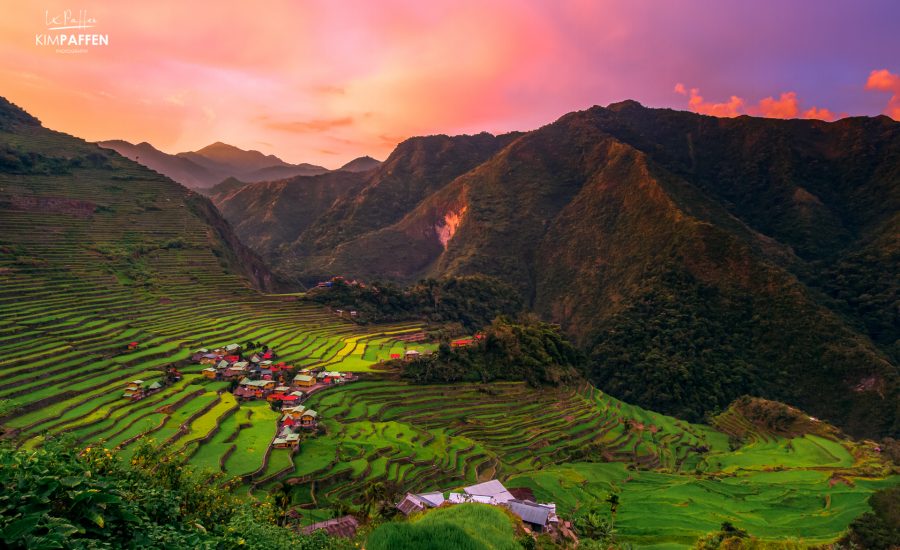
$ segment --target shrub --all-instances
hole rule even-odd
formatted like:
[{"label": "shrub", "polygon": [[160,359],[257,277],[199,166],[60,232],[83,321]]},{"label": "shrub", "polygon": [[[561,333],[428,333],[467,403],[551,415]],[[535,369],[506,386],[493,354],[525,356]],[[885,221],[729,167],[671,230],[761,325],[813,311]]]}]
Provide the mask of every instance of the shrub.
[{"label": "shrub", "polygon": [[322,535],[301,536],[274,524],[275,513],[270,503],[247,503],[218,488],[218,483],[209,483],[209,477],[183,466],[182,457],[165,455],[149,444],[144,444],[137,452],[130,468],[126,468],[110,450],[97,447],[81,449],[56,441],[49,441],[40,449],[32,451],[14,449],[7,444],[0,446],[0,483],[4,489],[0,501],[0,541],[5,548],[235,548],[239,546],[252,548],[333,549],[348,547],[349,543]]}]

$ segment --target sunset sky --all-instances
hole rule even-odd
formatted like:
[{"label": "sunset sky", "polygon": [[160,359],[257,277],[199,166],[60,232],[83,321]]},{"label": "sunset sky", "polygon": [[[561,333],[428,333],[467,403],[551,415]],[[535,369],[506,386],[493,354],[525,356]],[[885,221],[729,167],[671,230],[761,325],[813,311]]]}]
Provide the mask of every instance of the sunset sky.
[{"label": "sunset sky", "polygon": [[[36,116],[47,126],[91,140],[112,139],[147,141],[167,152],[194,150],[217,140],[276,155],[290,162],[312,162],[332,168],[365,153],[383,160],[398,142],[413,135],[535,129],[571,111],[630,98],[651,106],[687,109],[710,114],[824,118],[885,113],[900,121],[900,1],[621,1],[389,1],[299,0],[278,2],[162,1],[147,2],[41,1],[4,2],[0,26],[0,93]],[[87,31],[109,35],[109,46],[89,46],[87,53],[59,54],[53,46],[37,46],[34,35],[47,32],[46,18],[67,10],[85,12],[97,22]]]}]

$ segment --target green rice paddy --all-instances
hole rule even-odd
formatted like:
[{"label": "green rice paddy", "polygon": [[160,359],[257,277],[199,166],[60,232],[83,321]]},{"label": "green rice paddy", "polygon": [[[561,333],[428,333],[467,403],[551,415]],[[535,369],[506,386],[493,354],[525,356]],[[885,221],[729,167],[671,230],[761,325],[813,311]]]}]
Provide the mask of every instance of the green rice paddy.
[{"label": "green rice paddy", "polygon": [[[185,456],[189,462],[250,484],[294,466],[289,452],[268,453],[278,417],[265,403],[236,404],[225,383],[205,380],[199,374],[203,367],[188,360],[193,350],[252,340],[275,348],[281,362],[343,371],[367,372],[397,349],[429,347],[406,344],[396,338],[422,329],[417,322],[362,327],[298,298],[297,294],[260,294],[234,273],[242,260],[232,256],[197,209],[194,193],[133,163],[112,158],[115,170],[85,166],[63,175],[32,175],[0,174],[1,192],[95,204],[101,213],[75,215],[62,208],[11,209],[4,206],[0,218],[0,395],[19,407],[0,422],[7,435],[27,448],[41,445],[47,438],[65,435],[84,445],[100,443],[118,449],[126,459],[142,441],[151,440]],[[41,129],[36,135],[1,133],[5,143],[53,156],[94,154],[94,147]],[[122,397],[125,384],[131,380],[160,381],[166,368],[175,365],[185,374],[183,380],[135,403]],[[140,342],[137,349],[127,350],[130,341]]]},{"label": "green rice paddy", "polygon": [[727,435],[707,426],[692,424],[630,406],[587,386],[580,389],[535,389],[515,382],[485,385],[413,386],[397,382],[364,382],[311,396],[308,405],[327,412],[322,419],[329,433],[305,444],[293,459],[298,468],[287,478],[300,484],[304,507],[323,508],[342,500],[356,500],[367,483],[391,480],[411,491],[451,490],[496,476],[509,487],[530,487],[540,502],[556,502],[563,519],[604,504],[608,493],[621,495],[616,524],[622,540],[639,546],[684,547],[727,521],[765,540],[800,539],[803,544],[821,544],[838,538],[851,520],[867,509],[866,499],[873,491],[900,482],[868,445],[810,435],[788,439],[764,434],[731,451]]}]

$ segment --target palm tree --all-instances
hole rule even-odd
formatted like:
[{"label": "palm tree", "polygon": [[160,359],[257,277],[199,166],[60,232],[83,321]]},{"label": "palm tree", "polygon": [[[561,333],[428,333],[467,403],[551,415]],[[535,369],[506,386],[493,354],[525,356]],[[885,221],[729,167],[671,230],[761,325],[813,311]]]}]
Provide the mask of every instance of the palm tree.
[{"label": "palm tree", "polygon": [[384,484],[380,482],[371,482],[366,485],[363,493],[364,507],[367,516],[372,516],[373,509],[377,514],[379,504],[386,498],[386,489]]},{"label": "palm tree", "polygon": [[610,541],[615,533],[613,523],[605,518],[603,513],[597,510],[586,513],[576,519],[576,526],[580,534],[590,539],[606,542]]}]

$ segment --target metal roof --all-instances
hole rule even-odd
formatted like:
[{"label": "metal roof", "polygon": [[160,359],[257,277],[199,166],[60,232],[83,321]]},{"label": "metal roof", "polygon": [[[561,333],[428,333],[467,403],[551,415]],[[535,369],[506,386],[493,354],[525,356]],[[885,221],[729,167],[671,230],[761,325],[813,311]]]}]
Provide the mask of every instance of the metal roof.
[{"label": "metal roof", "polygon": [[470,495],[488,496],[493,498],[499,503],[503,503],[515,498],[499,480],[491,480],[486,482],[463,488],[465,492]]},{"label": "metal roof", "polygon": [[423,493],[415,495],[418,497],[428,505],[432,507],[437,507],[441,505],[445,500],[441,492],[432,492],[428,493]]},{"label": "metal roof", "polygon": [[530,502],[513,499],[506,502],[506,504],[513,513],[521,518],[525,522],[537,525],[544,526],[547,524],[551,510],[547,507]]}]

